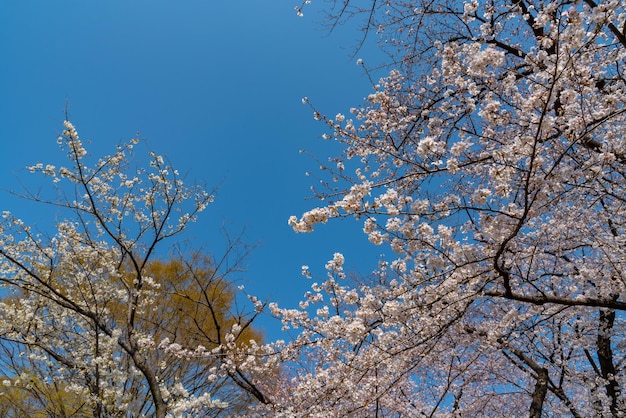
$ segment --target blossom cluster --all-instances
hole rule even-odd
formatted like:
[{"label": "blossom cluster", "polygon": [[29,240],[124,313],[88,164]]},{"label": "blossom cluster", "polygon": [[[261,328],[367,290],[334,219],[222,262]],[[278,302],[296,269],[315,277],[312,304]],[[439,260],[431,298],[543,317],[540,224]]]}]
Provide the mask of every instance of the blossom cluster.
[{"label": "blossom cluster", "polygon": [[[260,409],[281,416],[322,416],[330,410],[337,415],[516,416],[530,408],[536,414],[560,416],[618,416],[625,408],[626,376],[618,365],[623,363],[624,325],[620,315],[626,308],[626,267],[625,154],[626,90],[623,62],[626,58],[626,39],[623,29],[626,13],[623,2],[518,1],[511,3],[470,0],[454,3],[438,1],[416,5],[393,0],[368,7],[347,1],[328,13],[336,24],[362,16],[365,33],[377,33],[393,64],[359,107],[326,116],[314,107],[314,118],[327,126],[324,138],[334,138],[344,150],[322,169],[329,174],[328,189],[315,192],[323,204],[287,221],[296,232],[313,232],[315,225],[341,217],[361,218],[369,242],[390,248],[389,256],[371,276],[349,281],[338,280],[344,260],[330,260],[324,281],[315,281],[296,309],[270,304],[270,309],[296,337],[279,352],[289,371],[284,381],[289,393],[262,386],[274,397]],[[303,267],[303,276],[314,280],[313,268]]]}]

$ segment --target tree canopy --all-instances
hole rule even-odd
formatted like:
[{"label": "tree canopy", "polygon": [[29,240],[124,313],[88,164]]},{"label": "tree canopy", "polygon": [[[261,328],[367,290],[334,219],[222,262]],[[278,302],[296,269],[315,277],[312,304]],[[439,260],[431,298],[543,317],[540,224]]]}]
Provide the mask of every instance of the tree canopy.
[{"label": "tree canopy", "polygon": [[[344,217],[360,218],[368,241],[385,248],[386,257],[371,277],[347,280],[339,252],[327,265],[327,276],[313,285],[298,309],[271,307],[284,324],[301,332],[292,344],[272,346],[290,368],[287,392],[263,385],[269,415],[333,416],[519,416],[523,411],[531,416],[620,416],[626,408],[624,396],[624,312],[626,308],[626,170],[625,113],[626,105],[626,10],[622,1],[449,1],[443,0],[408,2],[398,0],[358,2],[330,1],[327,21],[335,31],[347,20],[362,25],[364,41],[376,38],[387,55],[386,72],[361,105],[330,117],[306,100],[317,118],[329,127],[324,137],[341,143],[343,151],[322,168],[329,176],[317,193],[322,205],[288,221],[296,232],[311,232],[318,224]],[[305,14],[308,1],[296,10]]]},{"label": "tree canopy", "polygon": [[[242,269],[242,263],[249,249],[239,237],[230,241],[227,251],[219,258],[211,258],[198,252],[187,255],[180,253],[164,260],[157,259],[162,242],[181,233],[212,200],[213,196],[202,188],[185,186],[176,171],[160,156],[150,152],[148,168],[133,166],[135,141],[119,146],[114,154],[92,161],[72,124],[67,120],[59,144],[67,153],[70,165],[59,168],[43,163],[29,167],[30,171],[50,177],[58,192],[53,200],[29,193],[25,198],[60,209],[64,217],[57,223],[53,235],[38,231],[6,211],[0,225],[0,282],[2,286],[0,305],[0,362],[3,374],[0,378],[1,410],[6,415],[51,416],[181,416],[186,413],[209,414],[235,413],[249,403],[249,395],[231,383],[231,378],[212,375],[212,370],[220,366],[220,348],[227,340],[235,346],[261,342],[262,335],[249,326],[256,315],[237,310],[230,275]],[[181,351],[181,347],[192,347],[191,351]]]}]

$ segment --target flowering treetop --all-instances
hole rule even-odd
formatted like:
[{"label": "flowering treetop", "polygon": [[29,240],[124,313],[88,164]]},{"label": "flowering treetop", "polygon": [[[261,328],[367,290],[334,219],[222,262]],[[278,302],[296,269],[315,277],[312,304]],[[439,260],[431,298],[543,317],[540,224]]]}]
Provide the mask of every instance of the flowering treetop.
[{"label": "flowering treetop", "polygon": [[334,218],[350,216],[363,220],[363,230],[372,244],[387,246],[395,255],[368,278],[348,282],[332,262],[324,281],[314,283],[298,309],[273,309],[287,327],[301,330],[295,342],[277,350],[284,360],[302,365],[291,370],[289,394],[276,393],[269,407],[274,413],[321,416],[330,410],[338,416],[358,415],[441,416],[514,416],[524,409],[532,415],[617,416],[624,410],[624,311],[626,307],[626,151],[626,10],[622,1],[448,1],[390,2],[334,2],[328,12],[332,23],[363,17],[364,36],[378,35],[390,59],[388,75],[375,84],[365,103],[350,110],[351,116],[327,117],[313,107],[315,117],[328,125],[326,137],[342,143],[344,151],[323,168],[330,174],[329,189],[317,192],[324,204],[288,221],[296,232],[309,232]]}]

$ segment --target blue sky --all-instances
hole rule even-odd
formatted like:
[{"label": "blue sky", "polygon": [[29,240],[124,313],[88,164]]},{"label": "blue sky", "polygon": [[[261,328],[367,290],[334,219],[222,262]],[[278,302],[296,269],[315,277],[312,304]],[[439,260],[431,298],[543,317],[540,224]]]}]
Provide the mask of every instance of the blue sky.
[{"label": "blue sky", "polygon": [[[2,189],[19,189],[21,180],[31,181],[23,167],[38,162],[63,162],[55,140],[62,128],[66,103],[72,120],[93,156],[111,153],[115,145],[139,134],[154,151],[166,156],[191,181],[205,182],[209,188],[221,183],[215,202],[184,237],[218,256],[224,242],[220,229],[223,225],[233,235],[246,228],[246,242],[260,244],[249,259],[244,280],[249,292],[293,307],[311,283],[300,275],[300,266],[307,263],[314,273],[324,274],[324,264],[337,250],[345,253],[349,270],[365,274],[375,265],[379,250],[370,246],[356,221],[337,221],[316,230],[313,234],[297,235],[287,226],[287,218],[319,204],[306,199],[315,180],[304,173],[317,171],[317,162],[298,151],[304,148],[322,161],[339,151],[337,144],[319,139],[326,127],[312,119],[311,109],[300,103],[305,95],[325,114],[345,113],[370,92],[370,85],[351,53],[360,33],[344,26],[330,34],[320,26],[322,0],[313,3],[301,19],[293,12],[298,0],[265,1],[157,0],[3,0],[0,4],[0,170]],[[49,207],[37,212],[3,192],[0,196],[0,210],[8,209],[30,222],[47,226],[55,219]],[[279,325],[266,319],[262,323],[270,338],[277,337]],[[362,50],[359,56],[367,61],[373,51]]]}]

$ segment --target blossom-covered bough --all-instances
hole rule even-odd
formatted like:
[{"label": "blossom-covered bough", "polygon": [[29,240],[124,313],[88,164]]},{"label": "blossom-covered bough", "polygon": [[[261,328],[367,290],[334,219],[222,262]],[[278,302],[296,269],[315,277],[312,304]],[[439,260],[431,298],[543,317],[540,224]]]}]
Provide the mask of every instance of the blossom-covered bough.
[{"label": "blossom-covered bough", "polygon": [[622,416],[626,410],[625,388],[626,233],[626,6],[618,0],[399,1],[335,1],[328,12],[331,23],[363,18],[364,37],[378,36],[391,59],[389,74],[378,82],[363,105],[351,109],[351,116],[325,117],[314,107],[315,115],[329,126],[327,137],[344,144],[344,154],[331,159],[327,192],[318,192],[324,204],[288,221],[296,232],[311,232],[316,225],[340,217],[355,217],[364,221],[363,230],[373,244],[386,247],[389,255],[370,279],[345,280],[340,253],[327,266],[328,277],[313,285],[298,309],[271,308],[285,325],[300,332],[293,342],[265,346],[257,361],[246,364],[252,374],[284,365],[284,384],[257,382],[256,389],[263,394],[263,410],[274,416],[604,416]]},{"label": "blossom-covered bough", "polygon": [[253,317],[232,315],[227,311],[234,294],[228,287],[227,275],[240,268],[240,239],[233,239],[224,257],[208,264],[197,258],[163,264],[153,262],[163,241],[178,235],[213,201],[213,195],[199,186],[185,187],[178,173],[160,156],[150,152],[147,168],[134,167],[133,152],[137,139],[119,147],[115,153],[95,161],[87,153],[74,126],[66,120],[64,133],[57,139],[71,165],[66,167],[38,164],[28,168],[50,178],[58,187],[53,198],[32,194],[24,197],[57,207],[56,216],[60,219],[51,235],[37,231],[8,212],[3,213],[0,225],[0,362],[0,411],[4,414],[18,416],[178,416],[205,414],[216,416],[231,406],[215,396],[227,401],[239,399],[218,376],[211,377],[211,368],[219,364],[219,349],[225,338],[234,341],[245,336],[257,340],[259,336],[249,331]]}]

